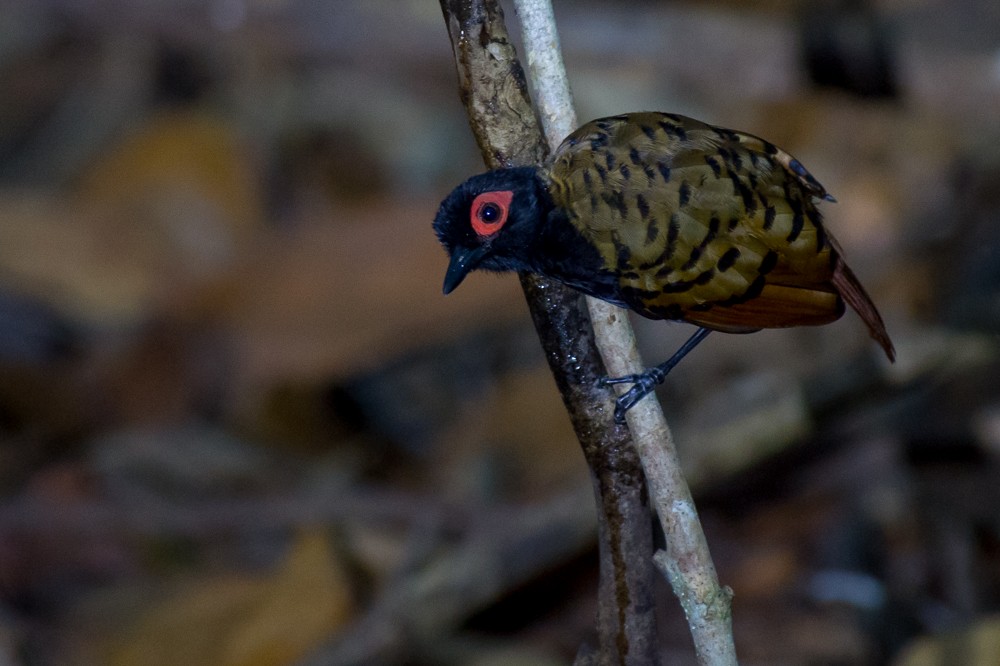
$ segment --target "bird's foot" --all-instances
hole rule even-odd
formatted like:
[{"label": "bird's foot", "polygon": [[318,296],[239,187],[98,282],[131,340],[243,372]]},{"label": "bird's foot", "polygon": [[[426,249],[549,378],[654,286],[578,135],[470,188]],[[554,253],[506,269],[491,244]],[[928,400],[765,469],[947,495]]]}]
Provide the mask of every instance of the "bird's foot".
[{"label": "bird's foot", "polygon": [[616,423],[621,424],[625,422],[625,413],[643,398],[652,393],[656,386],[662,383],[670,372],[682,358],[703,340],[710,333],[710,329],[700,328],[665,362],[641,373],[612,378],[606,377],[599,380],[599,386],[606,386],[623,383],[629,383],[633,385],[627,392],[617,398],[614,416]]},{"label": "bird's foot", "polygon": [[658,367],[654,367],[639,374],[634,374],[621,377],[606,377],[599,380],[599,386],[606,386],[627,383],[633,385],[629,390],[617,398],[614,417],[616,423],[621,424],[625,423],[625,413],[642,399],[654,391],[655,387],[664,381],[666,374]]}]

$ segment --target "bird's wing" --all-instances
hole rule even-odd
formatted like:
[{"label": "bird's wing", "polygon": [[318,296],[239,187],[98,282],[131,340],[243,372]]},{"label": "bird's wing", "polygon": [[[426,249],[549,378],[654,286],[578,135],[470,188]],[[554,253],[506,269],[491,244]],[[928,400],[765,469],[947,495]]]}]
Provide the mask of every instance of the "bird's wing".
[{"label": "bird's wing", "polygon": [[635,113],[592,121],[569,136],[551,158],[547,170],[554,202],[565,210],[569,221],[599,250],[607,269],[619,275],[622,299],[644,316],[681,319],[712,328],[730,331],[824,323],[838,319],[844,307],[831,283],[835,253],[813,200],[827,193],[794,158],[762,139],[672,114]]}]

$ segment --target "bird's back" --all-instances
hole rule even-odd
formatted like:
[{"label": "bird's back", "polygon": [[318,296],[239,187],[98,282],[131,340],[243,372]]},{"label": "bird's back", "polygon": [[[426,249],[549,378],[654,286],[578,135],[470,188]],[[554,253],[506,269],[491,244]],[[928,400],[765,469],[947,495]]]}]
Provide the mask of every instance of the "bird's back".
[{"label": "bird's back", "polygon": [[824,228],[814,200],[828,197],[824,189],[794,157],[758,137],[713,126],[675,114],[635,113],[596,120],[577,129],[554,153],[544,169],[554,203],[601,256],[605,269],[618,277],[620,301],[647,317],[679,319],[717,330],[736,332],[767,328],[830,323],[841,316],[845,300],[856,309],[891,358],[892,347],[876,309],[843,260],[834,241]]}]

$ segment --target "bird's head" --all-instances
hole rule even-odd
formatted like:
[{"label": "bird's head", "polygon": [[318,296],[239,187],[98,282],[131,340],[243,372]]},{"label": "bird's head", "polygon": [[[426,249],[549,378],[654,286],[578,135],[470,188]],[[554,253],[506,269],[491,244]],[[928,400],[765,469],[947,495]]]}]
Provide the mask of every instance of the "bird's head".
[{"label": "bird's head", "polygon": [[551,205],[544,185],[535,167],[520,167],[493,171],[472,177],[454,189],[442,203],[433,225],[435,232],[451,257],[444,281],[444,294],[452,292],[472,270],[511,271],[530,269],[531,246]]}]

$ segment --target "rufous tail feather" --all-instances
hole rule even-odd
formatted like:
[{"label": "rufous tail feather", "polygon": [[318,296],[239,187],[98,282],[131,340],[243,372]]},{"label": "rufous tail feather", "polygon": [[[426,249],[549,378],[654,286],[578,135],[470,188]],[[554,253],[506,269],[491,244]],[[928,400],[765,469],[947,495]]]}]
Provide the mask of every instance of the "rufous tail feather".
[{"label": "rufous tail feather", "polygon": [[876,307],[853,272],[842,258],[837,256],[832,279],[832,283],[842,298],[860,317],[868,327],[871,337],[877,341],[884,350],[890,362],[895,360],[895,350],[886,330],[884,323]]}]

